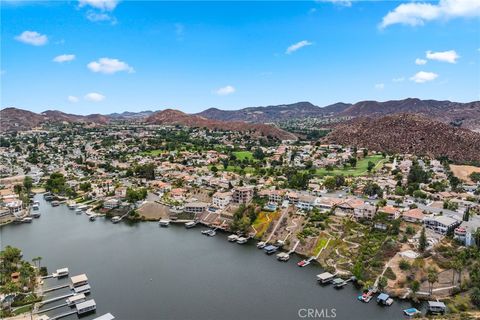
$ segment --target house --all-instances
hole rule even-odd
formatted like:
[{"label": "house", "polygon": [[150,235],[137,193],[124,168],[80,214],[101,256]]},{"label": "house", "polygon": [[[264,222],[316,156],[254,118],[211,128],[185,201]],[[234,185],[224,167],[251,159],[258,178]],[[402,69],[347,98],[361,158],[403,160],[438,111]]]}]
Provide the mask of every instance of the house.
[{"label": "house", "polygon": [[297,205],[296,203],[297,208],[301,209],[302,210],[312,210],[316,203],[316,197],[311,195],[305,194],[301,194],[300,196],[299,194]]},{"label": "house", "polygon": [[415,223],[421,223],[423,220],[425,216],[422,210],[417,208],[413,209],[411,209],[407,211],[403,212],[402,217],[404,221]]},{"label": "house", "polygon": [[249,202],[253,198],[254,188],[250,186],[245,186],[243,187],[238,187],[234,188],[233,195],[233,202],[241,204],[245,204]]},{"label": "house", "polygon": [[215,208],[216,207],[223,209],[228,206],[232,199],[232,192],[216,192],[212,197],[212,204]]},{"label": "house", "polygon": [[365,203],[361,205],[355,208],[354,207],[353,217],[356,219],[372,219],[375,217],[376,211],[376,207],[368,203]]},{"label": "house", "polygon": [[170,197],[177,201],[181,201],[185,199],[186,190],[182,188],[173,188],[170,193]]},{"label": "house", "polygon": [[208,207],[208,204],[203,202],[193,202],[185,204],[184,209],[185,212],[190,213],[201,213],[205,212]]},{"label": "house", "polygon": [[476,244],[475,241],[475,234],[479,226],[478,220],[476,221],[462,221],[460,225],[454,230],[454,239],[456,239],[461,242],[466,246],[472,246]]},{"label": "house", "polygon": [[352,198],[346,200],[342,202],[337,205],[335,211],[335,215],[340,216],[353,216],[355,208],[357,208],[363,205],[364,205],[364,201],[356,198]]},{"label": "house", "polygon": [[400,211],[399,209],[392,206],[387,205],[378,209],[378,213],[382,213],[386,214],[388,219],[390,220],[394,220],[399,218],[400,216]]},{"label": "house", "polygon": [[108,199],[110,200],[106,200],[103,204],[103,207],[106,209],[113,209],[119,206],[120,202],[118,199]]},{"label": "house", "polygon": [[453,231],[459,224],[460,226],[461,221],[455,218],[447,216],[428,216],[424,218],[423,222],[426,228],[428,228],[434,230],[434,231],[443,235],[449,233],[447,232]]}]

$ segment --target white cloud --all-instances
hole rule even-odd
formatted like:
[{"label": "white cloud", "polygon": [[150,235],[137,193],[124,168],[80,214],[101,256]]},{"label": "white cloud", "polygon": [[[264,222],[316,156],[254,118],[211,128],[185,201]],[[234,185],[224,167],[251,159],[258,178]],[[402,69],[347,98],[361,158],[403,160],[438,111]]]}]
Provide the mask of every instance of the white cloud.
[{"label": "white cloud", "polygon": [[328,2],[332,3],[336,5],[342,6],[349,7],[352,5],[352,1],[350,0],[316,0],[319,2]]},{"label": "white cloud", "polygon": [[383,90],[385,88],[385,84],[383,83],[378,83],[374,85],[374,88],[377,90]]},{"label": "white cloud", "polygon": [[117,59],[105,58],[101,58],[97,61],[92,61],[86,66],[93,72],[98,72],[106,74],[113,74],[117,72],[125,71],[129,73],[133,73],[134,69],[124,62]]},{"label": "white cloud", "polygon": [[71,61],[75,59],[75,55],[73,54],[65,54],[57,56],[51,61],[61,63]]},{"label": "white cloud", "polygon": [[226,86],[218,89],[214,92],[218,95],[225,96],[225,95],[229,95],[235,92],[236,90],[233,86],[229,85]]},{"label": "white cloud", "polygon": [[480,1],[476,0],[440,0],[438,4],[434,4],[413,2],[401,4],[384,16],[382,21],[379,27],[384,28],[394,24],[400,24],[414,26],[420,26],[425,24],[425,22],[436,20],[446,20],[455,18],[480,16]]},{"label": "white cloud", "polygon": [[45,45],[48,41],[48,37],[39,33],[35,31],[24,31],[19,35],[15,37],[16,40],[24,43],[36,46],[40,46]]},{"label": "white cloud", "polygon": [[313,43],[306,40],[305,40],[298,42],[294,44],[293,44],[287,48],[285,53],[288,54],[290,54],[306,46],[309,46],[313,44]]},{"label": "white cloud", "polygon": [[116,7],[118,3],[118,0],[79,0],[79,5],[80,7],[89,6],[104,11],[113,11]]},{"label": "white cloud", "polygon": [[456,60],[460,57],[456,52],[455,50],[448,50],[450,51],[437,52],[427,51],[426,54],[427,59],[451,63],[456,63],[457,61]]},{"label": "white cloud", "polygon": [[77,103],[79,100],[79,98],[75,96],[68,96],[67,98],[69,102],[73,103]]},{"label": "white cloud", "polygon": [[423,83],[435,80],[438,76],[438,74],[431,72],[420,71],[410,78],[410,80],[415,82],[418,83]]},{"label": "white cloud", "polygon": [[399,77],[397,78],[393,78],[392,81],[395,82],[401,82],[405,81],[405,77]]},{"label": "white cloud", "polygon": [[106,13],[98,13],[94,11],[89,10],[86,15],[87,19],[93,22],[111,21],[112,24],[116,24],[117,22],[116,18]]},{"label": "white cloud", "polygon": [[425,65],[427,62],[427,60],[418,58],[415,60],[415,64],[418,65]]},{"label": "white cloud", "polygon": [[93,92],[85,95],[84,98],[85,100],[95,102],[99,102],[103,101],[106,97],[99,93]]}]

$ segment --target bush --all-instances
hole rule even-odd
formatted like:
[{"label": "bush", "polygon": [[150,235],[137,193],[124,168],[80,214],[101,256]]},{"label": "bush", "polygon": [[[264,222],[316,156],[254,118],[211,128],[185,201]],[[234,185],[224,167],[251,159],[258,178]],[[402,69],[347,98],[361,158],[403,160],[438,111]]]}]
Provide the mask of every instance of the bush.
[{"label": "bush", "polygon": [[399,267],[400,269],[406,271],[404,270],[409,270],[411,267],[410,263],[404,259],[402,259],[399,263]]}]

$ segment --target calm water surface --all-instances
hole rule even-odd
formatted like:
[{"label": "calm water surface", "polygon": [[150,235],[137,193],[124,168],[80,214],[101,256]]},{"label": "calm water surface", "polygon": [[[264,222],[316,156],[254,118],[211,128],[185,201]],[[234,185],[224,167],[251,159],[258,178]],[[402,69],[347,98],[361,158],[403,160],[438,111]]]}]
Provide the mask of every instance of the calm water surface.
[{"label": "calm water surface", "polygon": [[[79,215],[65,206],[52,207],[38,195],[42,217],[30,224],[10,225],[0,228],[1,246],[10,245],[21,248],[27,260],[37,256],[43,257],[42,264],[47,266],[50,272],[62,267],[69,267],[71,276],[86,272],[92,287],[91,297],[97,302],[96,314],[81,318],[88,320],[110,311],[118,319],[134,320],[153,319],[249,319],[304,319],[299,316],[299,308],[329,309],[328,315],[333,316],[331,309],[336,309],[336,319],[405,319],[401,310],[411,306],[410,303],[396,301],[391,307],[380,307],[373,299],[368,305],[355,300],[360,291],[350,284],[338,291],[331,286],[319,286],[314,277],[322,270],[312,265],[302,269],[295,265],[301,259],[295,256],[286,263],[277,262],[274,255],[268,256],[256,248],[253,243],[242,245],[228,242],[224,233],[213,237],[206,237],[200,233],[200,228],[186,229],[182,226],[159,227],[157,223],[140,223],[129,226],[125,223],[113,224],[102,217],[91,223],[85,215]],[[63,280],[51,279],[46,283],[46,287],[61,284]],[[47,314],[56,315],[65,312],[67,308],[60,308]],[[49,297],[59,296],[69,291],[55,291]],[[77,319],[75,314],[63,319]]]}]

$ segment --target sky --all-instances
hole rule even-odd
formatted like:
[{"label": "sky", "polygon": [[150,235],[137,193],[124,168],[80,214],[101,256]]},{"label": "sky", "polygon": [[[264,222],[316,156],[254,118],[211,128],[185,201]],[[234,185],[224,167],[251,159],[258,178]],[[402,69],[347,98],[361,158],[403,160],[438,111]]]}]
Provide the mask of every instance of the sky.
[{"label": "sky", "polygon": [[208,108],[233,109],[308,101],[320,107],[337,102],[381,101],[411,97],[466,102],[480,99],[480,0],[400,1],[361,1],[333,0],[288,2],[284,1],[233,1],[191,2],[92,0],[66,1],[41,1],[1,0],[1,79],[0,106],[21,108],[37,112],[53,109],[79,114],[123,112],[175,108],[192,114]]}]

